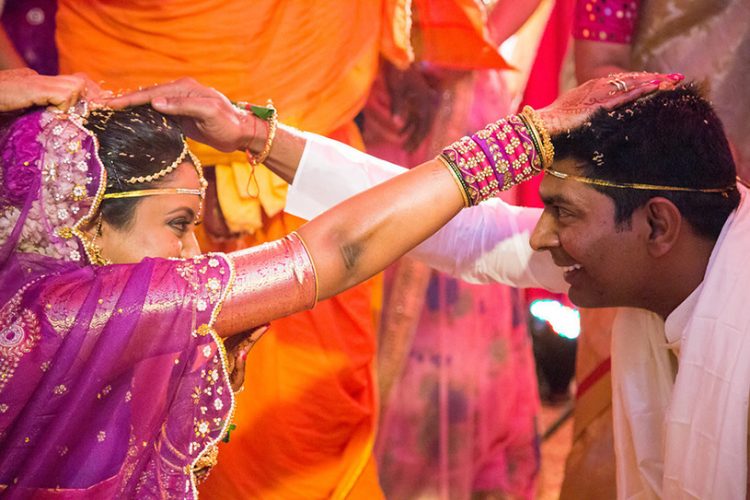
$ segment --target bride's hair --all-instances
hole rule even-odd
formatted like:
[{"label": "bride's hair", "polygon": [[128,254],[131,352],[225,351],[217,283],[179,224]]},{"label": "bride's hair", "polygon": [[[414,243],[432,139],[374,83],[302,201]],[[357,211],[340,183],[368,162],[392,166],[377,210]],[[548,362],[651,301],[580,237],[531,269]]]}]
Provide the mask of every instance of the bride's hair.
[{"label": "bride's hair", "polygon": [[[183,153],[184,137],[180,128],[174,120],[156,111],[147,104],[123,110],[99,109],[91,111],[84,125],[97,136],[99,144],[98,152],[107,174],[106,194],[154,188],[163,178],[149,182],[125,182],[129,179],[151,175],[161,171],[174,162]],[[131,221],[135,207],[141,198],[106,199],[101,204],[102,217],[107,223],[115,227],[125,227]],[[189,157],[184,161],[190,161]]]}]

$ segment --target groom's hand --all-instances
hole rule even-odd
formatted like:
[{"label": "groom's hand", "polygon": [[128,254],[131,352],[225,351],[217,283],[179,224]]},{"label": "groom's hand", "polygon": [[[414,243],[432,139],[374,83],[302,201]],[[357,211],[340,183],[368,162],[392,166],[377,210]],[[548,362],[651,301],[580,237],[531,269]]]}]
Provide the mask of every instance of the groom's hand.
[{"label": "groom's hand", "polygon": [[[221,151],[228,152],[246,149],[255,135],[258,119],[233,105],[224,95],[214,89],[204,86],[190,78],[183,78],[172,82],[151,87],[112,98],[99,100],[101,104],[117,109],[149,103],[158,111],[173,116],[180,124],[187,136],[195,140],[209,145]],[[265,133],[265,128],[260,126],[259,133]]]}]

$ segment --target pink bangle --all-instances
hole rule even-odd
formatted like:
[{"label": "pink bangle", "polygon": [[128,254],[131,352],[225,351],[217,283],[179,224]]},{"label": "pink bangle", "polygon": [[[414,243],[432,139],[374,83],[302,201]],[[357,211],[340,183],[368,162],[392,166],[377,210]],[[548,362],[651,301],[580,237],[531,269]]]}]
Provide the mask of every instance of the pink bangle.
[{"label": "pink bangle", "polygon": [[443,150],[441,157],[462,179],[470,204],[475,205],[530,178],[542,170],[542,153],[536,143],[532,138],[526,122],[516,115],[512,115],[506,118],[490,124],[470,137],[464,137]]},{"label": "pink bangle", "polygon": [[[291,233],[284,238],[244,250],[228,254],[235,266],[235,279],[224,307],[226,311],[232,310],[223,323],[227,331],[241,331],[249,325],[257,325],[301,311],[313,308],[317,301],[318,290],[316,273],[313,262],[302,240],[297,233]],[[243,327],[234,329],[228,323],[234,323]]]}]

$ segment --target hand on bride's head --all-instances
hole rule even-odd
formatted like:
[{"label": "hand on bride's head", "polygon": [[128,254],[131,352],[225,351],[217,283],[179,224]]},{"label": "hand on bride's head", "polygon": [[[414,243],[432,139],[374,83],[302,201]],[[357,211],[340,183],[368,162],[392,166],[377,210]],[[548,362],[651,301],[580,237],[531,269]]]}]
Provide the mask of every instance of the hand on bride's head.
[{"label": "hand on bride's head", "polygon": [[34,106],[50,106],[64,111],[71,107],[80,97],[100,97],[102,92],[98,85],[82,74],[53,76],[40,75],[30,69],[16,69],[0,71],[0,112],[15,111]]},{"label": "hand on bride's head", "polygon": [[255,126],[258,119],[234,106],[222,93],[205,86],[190,78],[183,78],[178,80],[115,97],[101,100],[108,106],[117,109],[149,103],[158,111],[172,116],[180,125],[188,137],[211,146],[222,151],[228,152],[244,149],[248,146],[257,130],[257,134],[265,134],[265,127]]}]

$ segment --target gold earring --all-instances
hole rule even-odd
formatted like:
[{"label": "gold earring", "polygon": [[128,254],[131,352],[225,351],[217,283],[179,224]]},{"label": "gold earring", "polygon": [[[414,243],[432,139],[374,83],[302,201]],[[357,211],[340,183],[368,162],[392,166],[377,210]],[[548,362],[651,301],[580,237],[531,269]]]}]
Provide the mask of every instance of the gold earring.
[{"label": "gold earring", "polygon": [[113,263],[109,260],[102,255],[102,249],[96,243],[97,237],[102,234],[102,228],[103,220],[102,215],[100,212],[97,222],[93,237],[88,235],[86,232],[86,238],[83,238],[83,244],[86,252],[92,265],[97,266],[111,265]]}]

